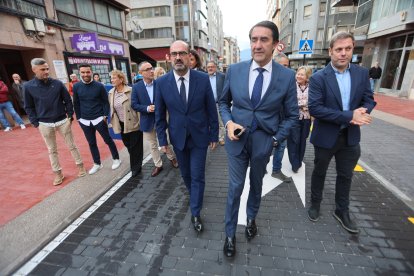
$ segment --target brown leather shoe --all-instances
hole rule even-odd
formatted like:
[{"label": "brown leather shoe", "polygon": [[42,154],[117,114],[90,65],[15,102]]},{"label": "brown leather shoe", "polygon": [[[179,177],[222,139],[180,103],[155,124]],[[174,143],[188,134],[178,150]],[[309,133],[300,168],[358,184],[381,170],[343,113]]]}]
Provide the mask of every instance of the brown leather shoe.
[{"label": "brown leather shoe", "polygon": [[163,169],[163,167],[155,167],[152,172],[151,175],[153,177],[157,176]]},{"label": "brown leather shoe", "polygon": [[174,168],[178,168],[179,166],[177,161],[175,157],[174,159],[170,160],[171,163]]}]

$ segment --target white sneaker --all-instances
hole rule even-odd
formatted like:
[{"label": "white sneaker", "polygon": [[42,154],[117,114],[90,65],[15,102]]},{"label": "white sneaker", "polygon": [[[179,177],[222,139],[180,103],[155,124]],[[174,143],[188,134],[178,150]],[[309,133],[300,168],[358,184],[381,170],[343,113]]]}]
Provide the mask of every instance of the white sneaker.
[{"label": "white sneaker", "polygon": [[21,124],[20,127],[22,129],[26,129],[26,128],[24,124]]},{"label": "white sneaker", "polygon": [[121,160],[117,159],[114,159],[113,162],[112,166],[112,170],[114,170],[118,168],[119,168],[119,167],[121,164]]},{"label": "white sneaker", "polygon": [[6,127],[4,130],[4,132],[10,132],[12,129],[10,127]]},{"label": "white sneaker", "polygon": [[92,168],[90,169],[88,173],[89,173],[89,175],[95,174],[96,172],[103,168],[103,165],[101,164],[94,164]]}]

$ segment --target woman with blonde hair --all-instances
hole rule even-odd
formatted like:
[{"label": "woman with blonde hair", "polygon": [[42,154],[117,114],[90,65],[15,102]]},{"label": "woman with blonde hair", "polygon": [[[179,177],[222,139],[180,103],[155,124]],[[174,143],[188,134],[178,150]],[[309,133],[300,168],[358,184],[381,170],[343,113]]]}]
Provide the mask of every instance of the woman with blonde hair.
[{"label": "woman with blonde hair", "polygon": [[160,67],[156,67],[154,70],[154,80],[163,75],[166,74],[166,73],[164,69],[165,68]]},{"label": "woman with blonde hair", "polygon": [[123,72],[119,70],[113,70],[110,74],[113,87],[109,92],[110,113],[111,125],[115,134],[121,133],[122,140],[130,155],[130,165],[133,178],[138,175],[141,171],[143,156],[143,134],[139,129],[139,113],[131,108],[131,98],[132,88],[127,85],[127,79]]},{"label": "woman with blonde hair", "polygon": [[299,124],[297,128],[292,129],[290,134],[287,140],[288,154],[290,162],[291,163],[293,172],[297,173],[302,164],[305,152],[306,146],[306,140],[309,136],[311,121],[311,117],[308,108],[308,102],[309,80],[312,74],[312,70],[310,67],[302,66],[297,69],[296,78],[296,83],[297,93],[299,112]]}]

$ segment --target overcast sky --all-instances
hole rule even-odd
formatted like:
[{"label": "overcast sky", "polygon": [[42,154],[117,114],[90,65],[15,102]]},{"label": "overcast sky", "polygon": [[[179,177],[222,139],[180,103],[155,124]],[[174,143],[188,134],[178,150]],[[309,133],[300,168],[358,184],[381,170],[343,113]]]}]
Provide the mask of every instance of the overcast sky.
[{"label": "overcast sky", "polygon": [[250,48],[249,42],[248,33],[251,27],[255,24],[263,20],[266,20],[266,0],[217,0],[218,5],[219,5],[222,12],[223,18],[223,29],[225,35],[237,38],[239,48],[242,50]]}]

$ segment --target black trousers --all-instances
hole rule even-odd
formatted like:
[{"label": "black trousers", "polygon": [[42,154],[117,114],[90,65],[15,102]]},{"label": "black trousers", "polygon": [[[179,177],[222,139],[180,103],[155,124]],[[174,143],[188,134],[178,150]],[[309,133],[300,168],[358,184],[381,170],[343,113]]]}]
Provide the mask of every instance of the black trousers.
[{"label": "black trousers", "polygon": [[121,137],[123,142],[129,153],[130,157],[130,167],[132,172],[140,172],[142,167],[143,155],[143,135],[142,131],[139,130],[128,133],[124,133],[124,126],[123,122],[120,122],[121,128]]},{"label": "black trousers", "polygon": [[292,166],[292,170],[296,171],[302,166],[302,162],[305,154],[306,145],[306,141],[308,137],[310,132],[311,120],[309,119],[301,119],[297,128],[292,129],[287,141],[288,154],[289,160]]},{"label": "black trousers", "polygon": [[327,170],[332,157],[335,156],[337,177],[336,178],[335,196],[336,210],[341,212],[348,211],[349,205],[349,196],[353,173],[353,171],[358,161],[361,152],[359,144],[352,146],[347,146],[347,133],[345,131],[338,136],[336,143],[333,148],[327,149],[314,146],[315,151],[314,168],[311,179],[311,204],[319,206],[322,200],[325,179]]},{"label": "black trousers", "polygon": [[100,153],[97,144],[96,135],[96,131],[98,131],[104,141],[108,146],[111,152],[113,159],[119,159],[119,155],[116,146],[114,142],[110,136],[107,123],[103,120],[96,125],[91,124],[87,126],[79,122],[82,129],[88,142],[91,153],[95,164],[101,164]]}]

